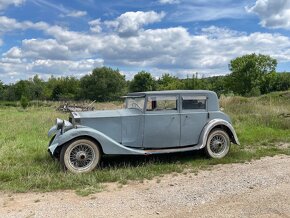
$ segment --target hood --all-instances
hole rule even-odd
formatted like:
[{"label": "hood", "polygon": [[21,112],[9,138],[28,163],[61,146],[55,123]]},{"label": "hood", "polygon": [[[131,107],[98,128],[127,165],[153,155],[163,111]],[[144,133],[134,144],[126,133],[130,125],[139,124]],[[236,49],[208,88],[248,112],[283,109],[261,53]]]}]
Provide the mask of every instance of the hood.
[{"label": "hood", "polygon": [[137,115],[142,113],[140,110],[136,109],[120,109],[118,110],[99,110],[95,111],[79,112],[72,112],[71,114],[75,119],[90,118],[111,118],[115,117],[128,116]]},{"label": "hood", "polygon": [[71,120],[74,125],[77,124],[89,127],[99,131],[103,133],[118,142],[121,142],[122,138],[122,117],[126,117],[143,114],[142,113],[142,112],[136,109],[123,109],[119,110],[106,110],[100,111],[78,112],[72,112],[71,115]]}]

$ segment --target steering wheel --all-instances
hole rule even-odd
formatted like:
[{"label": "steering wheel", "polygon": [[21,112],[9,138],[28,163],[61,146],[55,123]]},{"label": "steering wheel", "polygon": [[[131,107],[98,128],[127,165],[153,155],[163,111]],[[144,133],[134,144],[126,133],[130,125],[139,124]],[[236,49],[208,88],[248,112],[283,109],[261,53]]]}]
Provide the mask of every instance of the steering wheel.
[{"label": "steering wheel", "polygon": [[133,106],[136,108],[139,108],[141,111],[142,109],[137,103],[133,102],[132,105]]}]

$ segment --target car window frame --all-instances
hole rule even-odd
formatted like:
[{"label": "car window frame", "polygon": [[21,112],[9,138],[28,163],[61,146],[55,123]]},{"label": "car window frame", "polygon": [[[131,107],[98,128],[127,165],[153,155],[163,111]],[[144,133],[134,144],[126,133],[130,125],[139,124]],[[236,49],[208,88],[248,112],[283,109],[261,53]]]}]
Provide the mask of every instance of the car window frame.
[{"label": "car window frame", "polygon": [[[173,114],[180,113],[180,95],[176,93],[177,94],[158,94],[146,95],[145,102],[144,113],[147,114]],[[158,110],[148,111],[147,109],[148,99],[151,97],[176,97],[176,101],[177,105],[176,106],[176,110]]]},{"label": "car window frame", "polygon": [[[146,96],[126,96],[125,104],[125,108],[129,110],[132,109],[136,109],[141,112],[144,113],[144,112],[146,108]],[[128,101],[127,103],[128,98],[144,98],[144,103],[143,108],[138,109],[140,108],[127,108],[127,105]]]},{"label": "car window frame", "polygon": [[[208,96],[205,94],[181,94],[180,97],[180,109],[181,113],[192,112],[203,112],[208,111]],[[194,97],[200,98],[203,97],[205,101],[205,109],[183,109],[183,97],[193,97],[193,101],[194,99]]]}]

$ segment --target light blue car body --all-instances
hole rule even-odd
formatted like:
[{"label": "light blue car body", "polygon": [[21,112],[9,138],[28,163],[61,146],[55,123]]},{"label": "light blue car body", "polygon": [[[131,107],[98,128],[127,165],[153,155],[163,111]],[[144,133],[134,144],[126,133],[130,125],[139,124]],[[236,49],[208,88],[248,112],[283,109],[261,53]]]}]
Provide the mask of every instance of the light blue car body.
[{"label": "light blue car body", "polygon": [[[59,154],[62,146],[75,140],[81,138],[86,138],[91,140],[98,144],[103,154],[112,155],[142,155],[177,152],[195,150],[204,148],[209,134],[214,128],[220,128],[227,132],[231,141],[236,144],[240,144],[229,117],[224,113],[220,111],[218,100],[216,93],[211,91],[197,90],[179,90],[177,91],[157,91],[132,93],[128,94],[127,98],[144,98],[144,108],[129,108],[117,110],[112,110],[81,112],[72,112],[68,121],[57,121],[63,123],[60,129],[57,124],[49,130],[48,134],[51,139],[48,150],[56,158]],[[148,104],[149,98],[157,98],[164,96],[171,97],[176,96],[176,108],[167,110],[156,110],[148,111],[146,108]],[[205,107],[201,109],[184,109],[183,102],[187,98],[193,97],[199,99],[204,99]]]}]

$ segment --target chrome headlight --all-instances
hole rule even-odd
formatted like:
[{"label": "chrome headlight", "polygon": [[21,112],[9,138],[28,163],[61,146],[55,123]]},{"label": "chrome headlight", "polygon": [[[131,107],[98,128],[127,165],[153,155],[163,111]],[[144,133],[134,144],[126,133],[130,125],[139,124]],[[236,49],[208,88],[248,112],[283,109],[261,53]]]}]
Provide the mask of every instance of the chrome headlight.
[{"label": "chrome headlight", "polygon": [[57,118],[55,123],[57,127],[57,131],[58,129],[62,129],[64,126],[64,120],[62,120],[58,118]]},{"label": "chrome headlight", "polygon": [[72,112],[70,115],[69,122],[73,124],[73,126],[81,124],[80,123],[80,117],[79,113],[75,112]]}]

